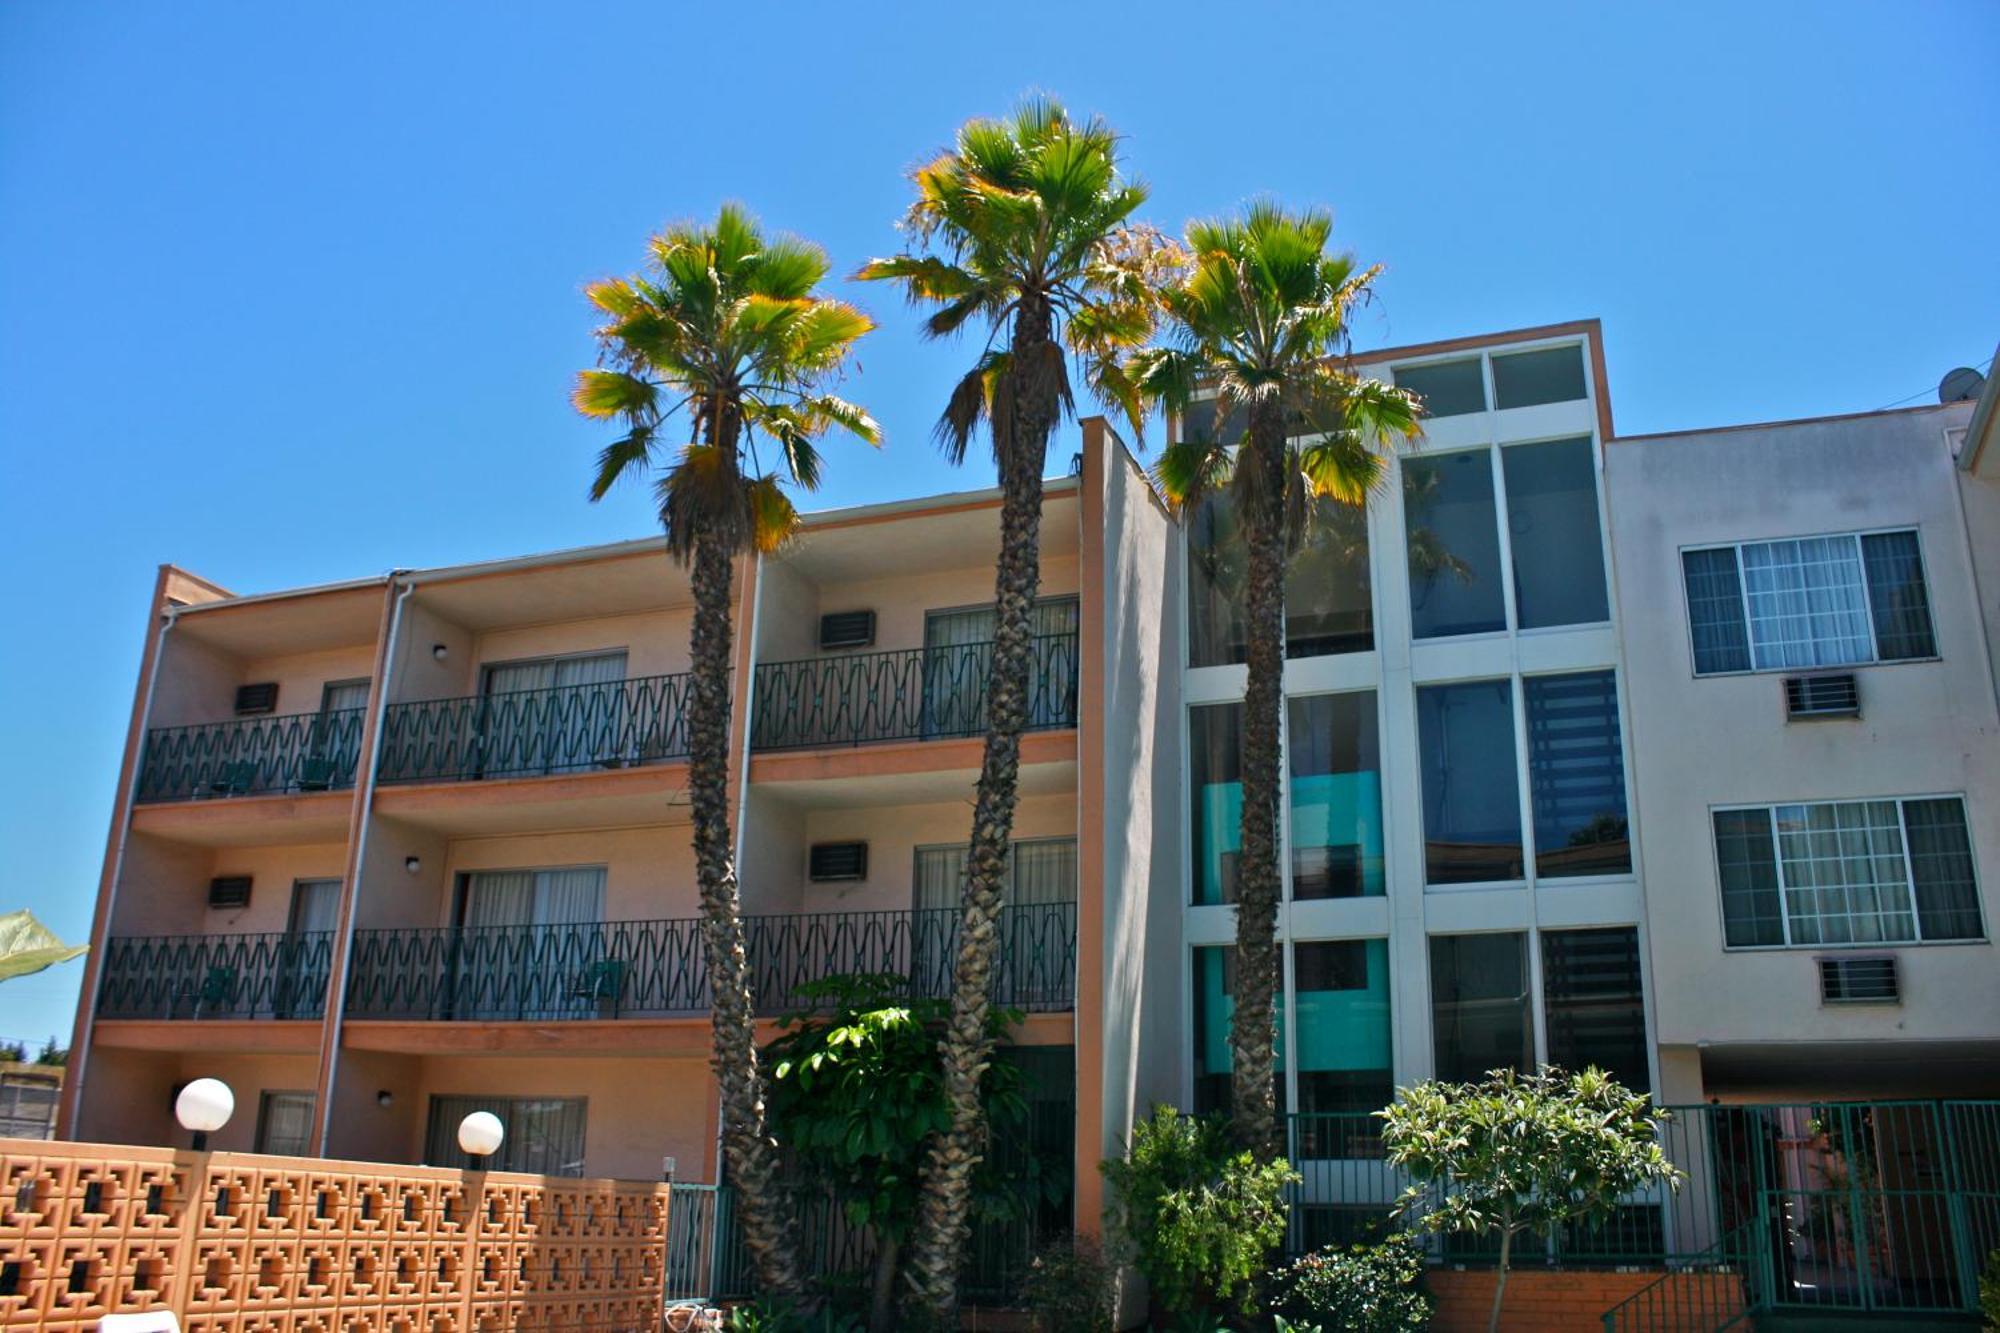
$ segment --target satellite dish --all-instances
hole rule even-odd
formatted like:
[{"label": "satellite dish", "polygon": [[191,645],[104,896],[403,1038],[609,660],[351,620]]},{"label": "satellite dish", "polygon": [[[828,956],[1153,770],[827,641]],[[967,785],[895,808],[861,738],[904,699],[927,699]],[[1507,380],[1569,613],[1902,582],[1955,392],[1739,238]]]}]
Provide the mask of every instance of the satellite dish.
[{"label": "satellite dish", "polygon": [[1967,367],[1960,367],[1947,372],[1941,381],[1937,392],[1940,404],[1948,404],[1977,399],[1983,390],[1985,383],[1984,376],[1977,370]]}]

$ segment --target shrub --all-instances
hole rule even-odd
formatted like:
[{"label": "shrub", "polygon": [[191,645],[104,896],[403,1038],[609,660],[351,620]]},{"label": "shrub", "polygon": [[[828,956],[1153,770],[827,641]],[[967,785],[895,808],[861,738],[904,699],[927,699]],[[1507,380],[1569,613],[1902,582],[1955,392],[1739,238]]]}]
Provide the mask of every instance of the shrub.
[{"label": "shrub", "polygon": [[1103,1162],[1101,1169],[1117,1195],[1113,1226],[1121,1251],[1149,1280],[1156,1303],[1171,1311],[1197,1310],[1218,1302],[1232,1302],[1238,1309],[1249,1310],[1252,1279],[1263,1270],[1269,1252],[1283,1237],[1286,1215],[1282,1192],[1299,1178],[1284,1161],[1259,1163],[1251,1152],[1234,1150],[1222,1120],[1183,1116],[1170,1106],[1158,1106],[1152,1118],[1134,1125],[1126,1159]]},{"label": "shrub", "polygon": [[1101,1333],[1112,1328],[1115,1311],[1114,1275],[1095,1245],[1085,1239],[1068,1237],[1045,1246],[1034,1258],[1023,1284],[1023,1296],[1037,1333]]},{"label": "shrub", "polygon": [[1435,1302],[1423,1288],[1424,1262],[1422,1245],[1413,1235],[1398,1235],[1378,1244],[1327,1248],[1305,1256],[1271,1274],[1269,1285],[1274,1312],[1298,1324],[1312,1323],[1327,1333],[1403,1333],[1428,1327]]},{"label": "shrub", "polygon": [[2000,1247],[1990,1252],[1978,1283],[1980,1306],[1985,1321],[1989,1329],[2000,1329]]}]

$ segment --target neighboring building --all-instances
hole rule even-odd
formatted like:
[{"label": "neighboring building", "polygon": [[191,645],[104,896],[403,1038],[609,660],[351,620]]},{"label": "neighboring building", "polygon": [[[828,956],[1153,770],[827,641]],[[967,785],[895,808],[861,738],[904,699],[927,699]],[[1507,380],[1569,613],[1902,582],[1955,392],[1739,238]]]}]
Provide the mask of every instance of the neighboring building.
[{"label": "neighboring building", "polygon": [[[1669,1102],[2000,1093],[2000,973],[1989,936],[1997,865],[1995,675],[1974,586],[2000,587],[1999,445],[1968,438],[1955,474],[1947,433],[1968,426],[1969,406],[1630,441],[1614,437],[1595,321],[1366,354],[1362,365],[1425,395],[1428,433],[1365,516],[1336,510],[1301,555],[1289,592],[1282,1102],[1306,1177],[1297,1241],[1341,1234],[1395,1195],[1369,1115],[1405,1083],[1513,1064],[1598,1064]],[[161,570],[109,846],[64,1126],[69,1137],[173,1141],[172,1090],[201,1073],[229,1080],[244,1108],[217,1146],[456,1164],[450,1129],[472,1107],[498,1109],[511,1127],[504,1165],[543,1170],[715,1180],[717,1127],[683,787],[687,584],[653,540],[240,598],[171,567]],[[1130,453],[1099,420],[1083,423],[1079,474],[1048,486],[1033,732],[1027,739],[1001,1000],[1030,1011],[1009,1055],[1029,1066],[1039,1150],[1071,1169],[1074,1200],[1045,1224],[1099,1225],[1099,1164],[1151,1101],[1210,1107],[1226,1095],[1242,623],[1226,506],[1174,525]],[[814,975],[891,968],[942,994],[979,740],[998,497],[989,491],[814,514],[786,553],[742,567],[735,735],[739,859],[762,1000],[775,1013]],[[1714,590],[1727,571],[1753,593],[1785,563],[1840,572],[1844,638],[1751,599],[1734,620]],[[1869,902],[1808,908],[1795,883],[1802,865],[1860,886],[1844,849],[1794,851],[1788,829],[1860,813]],[[1809,701],[1829,697],[1819,667],[1854,667],[1861,719],[1787,721],[1783,681],[1810,665]],[[1634,1201],[1635,1251],[1664,1247],[1662,1199]]]},{"label": "neighboring building", "polygon": [[0,1057],[0,1138],[51,1139],[55,1137],[64,1071],[64,1065],[9,1058],[15,1051],[7,1050]]}]

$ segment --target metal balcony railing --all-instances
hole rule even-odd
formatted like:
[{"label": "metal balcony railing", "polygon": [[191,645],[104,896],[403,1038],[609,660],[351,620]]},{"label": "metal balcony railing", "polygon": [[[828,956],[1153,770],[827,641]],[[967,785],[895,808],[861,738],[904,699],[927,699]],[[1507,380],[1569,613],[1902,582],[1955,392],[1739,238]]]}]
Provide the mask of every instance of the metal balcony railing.
[{"label": "metal balcony railing", "polygon": [[[570,1020],[689,1015],[706,1011],[709,997],[698,919],[682,919],[579,924],[357,930],[346,1007],[352,1018],[477,1021]],[[807,1006],[804,986],[832,975],[865,971],[908,976],[912,996],[948,995],[959,916],[955,911],[804,914],[745,918],[746,941],[760,1013],[774,1014]],[[995,1002],[1024,1010],[1059,1011],[1073,1006],[1076,911],[1074,902],[1005,908],[1001,930],[1002,956],[995,975]]]},{"label": "metal balcony railing", "polygon": [[333,932],[116,937],[106,940],[98,1005],[98,1017],[118,1019],[317,1019],[323,1015],[331,965]]},{"label": "metal balcony railing", "polygon": [[[993,644],[983,642],[938,647],[820,657],[759,665],[753,681],[752,749],[772,750],[855,745],[880,741],[961,737],[983,733],[987,724],[986,698]],[[1078,635],[1071,633],[1034,638],[1029,681],[1029,729],[1061,729],[1077,725]]]},{"label": "metal balcony railing", "polygon": [[298,714],[241,718],[223,722],[149,729],[135,798],[142,803],[262,793],[325,791],[353,786],[366,710],[357,708]]},{"label": "metal balcony railing", "polygon": [[479,780],[628,767],[685,757],[687,752],[686,709],[690,677],[684,673],[574,686],[483,694],[460,698],[394,704],[386,708],[377,774],[384,783]]}]

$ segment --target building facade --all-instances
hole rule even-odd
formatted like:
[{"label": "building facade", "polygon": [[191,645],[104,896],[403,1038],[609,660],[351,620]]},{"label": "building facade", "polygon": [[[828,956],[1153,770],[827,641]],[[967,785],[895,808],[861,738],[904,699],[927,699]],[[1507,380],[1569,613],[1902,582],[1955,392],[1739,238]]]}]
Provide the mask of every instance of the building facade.
[{"label": "building facade", "polygon": [[[1591,321],[1364,355],[1363,368],[1424,395],[1427,429],[1367,511],[1326,510],[1288,583],[1281,1102],[1295,1159],[1368,1166],[1381,1152],[1368,1115],[1404,1084],[1509,1066],[1598,1064],[1666,1102],[2000,1093],[2000,969],[1990,940],[2000,851],[1992,590],[2000,578],[1990,403],[1655,438],[1614,435],[1598,325]],[[653,540],[242,598],[171,567],[160,573],[109,844],[65,1105],[66,1137],[171,1142],[173,1089],[198,1074],[224,1077],[245,1107],[222,1146],[456,1165],[449,1127],[475,1106],[507,1119],[512,1167],[597,1175],[717,1179],[716,1120],[686,810],[682,706],[690,598],[684,577]],[[1073,1224],[1095,1231],[1103,1205],[1097,1168],[1152,1101],[1207,1107],[1226,1097],[1242,667],[1241,562],[1226,504],[1174,523],[1131,452],[1098,420],[1083,423],[1078,469],[1048,486],[1035,676],[999,999],[1026,1012],[1009,1056],[1029,1067],[1041,1140],[1071,1171]],[[740,567],[733,776],[739,861],[762,1005],[775,1015],[815,976],[891,969],[942,995],[979,746],[998,496],[978,492],[812,515],[785,553]],[[1394,1194],[1384,1171],[1307,1172],[1312,1234],[1334,1235]]]}]

